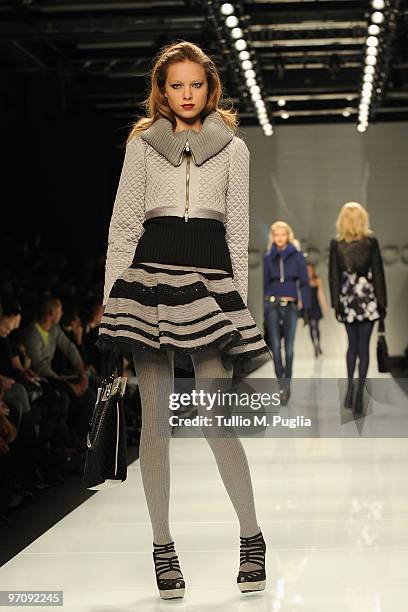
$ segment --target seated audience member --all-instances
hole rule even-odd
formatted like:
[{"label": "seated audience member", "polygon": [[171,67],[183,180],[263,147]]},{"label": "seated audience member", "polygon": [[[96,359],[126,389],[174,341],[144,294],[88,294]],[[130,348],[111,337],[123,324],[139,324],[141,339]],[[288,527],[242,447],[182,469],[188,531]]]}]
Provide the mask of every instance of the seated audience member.
[{"label": "seated audience member", "polygon": [[50,297],[46,296],[41,302],[37,320],[30,324],[23,330],[22,337],[24,343],[32,361],[32,367],[39,375],[48,378],[63,378],[52,368],[52,363],[57,345],[69,360],[81,379],[83,389],[86,389],[86,379],[84,363],[80,354],[74,343],[68,338],[59,325],[63,312],[61,299],[54,297]]},{"label": "seated audience member", "polygon": [[[86,448],[85,436],[87,432],[96,399],[94,392],[88,386],[88,377],[85,370],[85,366],[80,353],[74,342],[68,338],[59,324],[63,313],[62,303],[59,298],[47,296],[41,302],[38,314],[38,319],[25,328],[22,335],[23,341],[32,360],[32,366],[35,371],[61,389],[67,389],[70,393],[72,423],[79,437],[77,444],[82,450]],[[53,365],[54,356],[57,348],[61,351],[71,365],[73,369],[79,376],[79,381],[70,381],[67,374],[60,374],[55,371]]]},{"label": "seated audience member", "polygon": [[9,297],[3,294],[0,299],[0,380],[2,381],[4,390],[4,400],[12,408],[11,417],[18,430],[24,415],[31,412],[29,397],[25,388],[21,383],[17,382],[14,377],[14,371],[10,362],[11,352],[8,336],[20,323],[21,317],[21,313],[9,312],[15,310],[15,306],[9,307]]}]

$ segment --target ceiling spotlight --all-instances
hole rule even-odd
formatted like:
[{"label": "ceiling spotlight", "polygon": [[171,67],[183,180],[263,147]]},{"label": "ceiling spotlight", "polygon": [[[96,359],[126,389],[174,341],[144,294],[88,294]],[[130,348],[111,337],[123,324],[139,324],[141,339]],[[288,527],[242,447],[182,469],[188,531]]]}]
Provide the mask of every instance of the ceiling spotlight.
[{"label": "ceiling spotlight", "polygon": [[253,65],[251,61],[249,60],[243,60],[242,63],[242,68],[245,70],[249,70],[253,68]]},{"label": "ceiling spotlight", "polygon": [[256,76],[256,74],[254,70],[252,69],[247,69],[249,70],[245,70],[244,74],[247,79],[251,78],[255,78]]},{"label": "ceiling spotlight", "polygon": [[368,47],[367,50],[367,55],[377,56],[378,52],[378,48],[376,47]]},{"label": "ceiling spotlight", "polygon": [[248,88],[250,88],[255,85],[256,85],[256,80],[253,78],[247,78],[246,80],[246,84]]},{"label": "ceiling spotlight", "polygon": [[255,101],[255,105],[258,109],[265,108],[265,103],[262,99]]},{"label": "ceiling spotlight", "polygon": [[361,104],[360,102],[359,109],[363,111],[364,111],[369,109],[369,105],[366,103],[362,102]]},{"label": "ceiling spotlight", "polygon": [[251,97],[254,102],[256,102],[256,101],[261,99],[261,94],[257,92],[253,92],[252,94],[251,92]]},{"label": "ceiling spotlight", "polygon": [[284,107],[286,104],[286,100],[282,98],[279,98],[277,102],[278,106],[280,107]]},{"label": "ceiling spotlight", "polygon": [[260,89],[259,85],[254,85],[250,88],[250,92],[253,93],[260,93]]},{"label": "ceiling spotlight", "polygon": [[385,4],[384,0],[372,0],[372,7],[377,10],[381,10],[384,9],[385,5]]},{"label": "ceiling spotlight", "polygon": [[242,29],[238,27],[234,27],[231,31],[231,34],[232,38],[237,39],[239,39],[243,37],[243,33]]},{"label": "ceiling spotlight", "polygon": [[287,119],[290,117],[289,113],[285,111],[286,112],[282,112],[281,114],[281,118],[286,120]]},{"label": "ceiling spotlight", "polygon": [[375,36],[369,36],[366,42],[367,46],[371,47],[375,47],[378,46],[379,42],[378,38]]},{"label": "ceiling spotlight", "polygon": [[384,15],[383,13],[379,11],[375,11],[371,16],[371,21],[375,24],[379,24],[383,23],[384,19]]},{"label": "ceiling spotlight", "polygon": [[236,40],[234,44],[235,44],[235,48],[239,51],[246,49],[247,45],[246,41],[242,38]]},{"label": "ceiling spotlight", "polygon": [[371,55],[366,57],[366,64],[368,65],[375,66],[377,62],[377,58],[375,56],[371,56]]},{"label": "ceiling spotlight", "polygon": [[372,83],[374,79],[373,75],[369,74],[364,74],[363,79],[364,82],[367,83]]},{"label": "ceiling spotlight", "polygon": [[378,25],[372,24],[368,27],[368,34],[371,35],[377,36],[380,32],[380,28]]},{"label": "ceiling spotlight", "polygon": [[269,123],[267,123],[263,125],[263,128],[265,135],[272,135],[273,133],[273,129],[271,124]]},{"label": "ceiling spotlight", "polygon": [[351,113],[350,114],[350,110],[346,109],[344,111],[343,109],[342,115],[345,117],[349,117]]},{"label": "ceiling spotlight", "polygon": [[265,124],[269,123],[269,119],[265,116],[266,117],[261,117],[259,118],[259,122],[261,125],[265,125]]},{"label": "ceiling spotlight", "polygon": [[366,65],[364,71],[365,74],[369,74],[373,75],[375,74],[375,70],[374,66]]},{"label": "ceiling spotlight", "polygon": [[225,19],[225,23],[227,27],[232,28],[238,26],[239,21],[237,17],[234,15],[230,15]]},{"label": "ceiling spotlight", "polygon": [[250,56],[250,53],[248,51],[244,50],[239,52],[239,58],[241,61],[248,60],[249,60]]},{"label": "ceiling spotlight", "polygon": [[360,124],[357,126],[357,130],[361,133],[365,132],[367,128],[365,125],[366,124]]},{"label": "ceiling spotlight", "polygon": [[221,6],[220,10],[223,15],[230,15],[234,13],[234,8],[232,4],[228,3],[223,3]]}]

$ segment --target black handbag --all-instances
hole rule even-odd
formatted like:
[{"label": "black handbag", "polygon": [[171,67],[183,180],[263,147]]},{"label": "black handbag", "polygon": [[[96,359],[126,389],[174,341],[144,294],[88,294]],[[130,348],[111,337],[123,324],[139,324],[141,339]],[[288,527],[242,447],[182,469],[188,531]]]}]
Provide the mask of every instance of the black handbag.
[{"label": "black handbag", "polygon": [[385,335],[385,324],[383,319],[380,319],[378,326],[377,354],[378,369],[380,373],[385,373],[390,372],[390,359],[386,340]]},{"label": "black handbag", "polygon": [[87,436],[87,450],[84,469],[83,479],[86,489],[101,490],[109,488],[125,481],[127,476],[126,428],[124,410],[124,400],[127,378],[123,376],[123,357],[121,353],[114,350],[102,353],[102,383],[97,392],[97,397]]}]

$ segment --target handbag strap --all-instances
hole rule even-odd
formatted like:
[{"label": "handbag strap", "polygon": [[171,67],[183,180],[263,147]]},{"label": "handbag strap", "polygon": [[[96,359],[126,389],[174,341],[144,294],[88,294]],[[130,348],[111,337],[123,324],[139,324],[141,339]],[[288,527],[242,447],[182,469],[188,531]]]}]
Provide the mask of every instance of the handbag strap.
[{"label": "handbag strap", "polygon": [[379,320],[378,329],[378,335],[385,335],[385,324],[384,319],[380,318]]},{"label": "handbag strap", "polygon": [[102,380],[108,380],[113,374],[113,378],[114,377],[123,375],[123,352],[115,347],[112,349],[106,350],[102,352],[101,359],[101,372]]}]

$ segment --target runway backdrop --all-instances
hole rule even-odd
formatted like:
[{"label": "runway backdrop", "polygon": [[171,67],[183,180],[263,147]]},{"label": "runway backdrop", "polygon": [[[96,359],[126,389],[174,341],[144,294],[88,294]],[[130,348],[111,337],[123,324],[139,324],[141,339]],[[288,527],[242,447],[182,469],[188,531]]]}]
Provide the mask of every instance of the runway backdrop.
[{"label": "runway backdrop", "polygon": [[[335,221],[341,205],[347,201],[356,200],[368,207],[372,227],[377,235],[384,255],[390,262],[385,268],[389,301],[387,320],[387,337],[391,354],[402,354],[408,343],[408,125],[404,123],[373,124],[365,135],[359,134],[353,125],[324,125],[280,126],[273,137],[265,137],[259,128],[253,127],[242,128],[241,132],[251,152],[250,192],[251,196],[251,230],[250,247],[261,251],[251,255],[249,304],[258,323],[262,325],[262,254],[266,244],[269,225],[278,218],[288,222],[306,250],[319,257],[312,249],[317,248],[321,254],[317,270],[324,281],[328,300],[327,267],[327,250],[331,237],[335,235]],[[344,354],[345,344],[343,331],[331,312],[323,323],[323,346],[327,357]],[[309,342],[298,341],[296,347],[297,355],[312,356]]]}]

